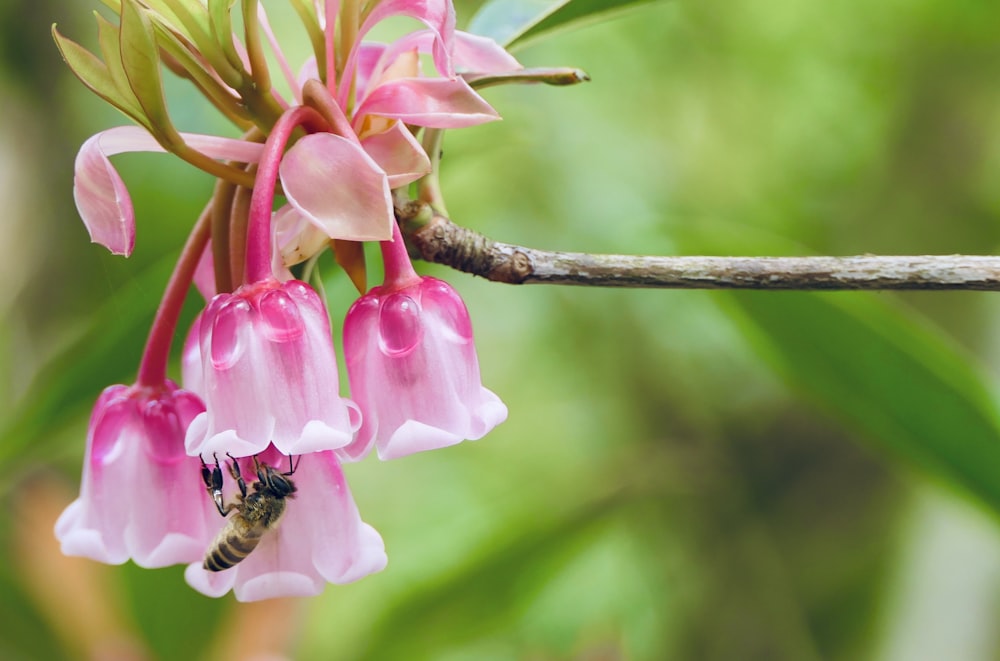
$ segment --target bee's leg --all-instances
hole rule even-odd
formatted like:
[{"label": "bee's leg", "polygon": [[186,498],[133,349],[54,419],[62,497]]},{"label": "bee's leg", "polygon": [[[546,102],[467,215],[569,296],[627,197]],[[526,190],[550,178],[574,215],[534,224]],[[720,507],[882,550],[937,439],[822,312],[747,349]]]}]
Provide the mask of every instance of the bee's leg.
[{"label": "bee's leg", "polygon": [[267,476],[266,464],[262,466],[262,464],[260,463],[257,455],[253,455],[253,459],[258,482],[264,484],[268,484],[269,480]]},{"label": "bee's leg", "polygon": [[218,510],[221,515],[225,516],[228,511],[224,506],[222,493],[223,477],[220,465],[216,455],[214,469],[210,469],[204,461],[203,457],[200,456],[202,466],[201,469],[202,478],[206,488]]},{"label": "bee's leg", "polygon": [[227,453],[227,455],[231,460],[229,467],[230,472],[235,481],[236,481],[241,493],[242,497],[246,497],[247,493],[247,487],[245,482],[241,475],[238,462],[231,454]]}]

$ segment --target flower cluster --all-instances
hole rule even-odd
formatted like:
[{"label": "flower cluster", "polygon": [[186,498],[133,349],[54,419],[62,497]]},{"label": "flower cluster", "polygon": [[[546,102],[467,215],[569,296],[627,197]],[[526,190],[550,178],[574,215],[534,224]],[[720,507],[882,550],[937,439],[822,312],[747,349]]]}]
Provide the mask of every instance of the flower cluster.
[{"label": "flower cluster", "polygon": [[[394,199],[419,180],[436,198],[434,174],[441,131],[495,120],[498,115],[467,81],[468,74],[503,74],[521,66],[495,42],[455,30],[454,8],[448,0],[329,0],[301,14],[316,52],[294,75],[261,7],[244,15],[245,39],[194,29],[203,22],[219,28],[219,16],[204,5],[122,0],[118,27],[99,18],[102,60],[55,32],[63,56],[82,81],[141,125],[107,130],[85,142],[76,161],[75,200],[92,239],[117,254],[130,255],[135,241],[135,218],[126,188],[108,157],[129,150],[168,150],[219,178],[216,192],[192,231],[154,321],[134,386],[111,385],[97,400],[90,423],[80,496],[66,510],[55,527],[64,552],[110,563],[132,560],[145,568],[187,563],[186,580],[199,591],[216,597],[232,590],[240,601],[319,593],[328,582],[345,583],[380,570],[387,562],[380,534],[362,521],[344,478],[341,462],[361,460],[374,446],[383,460],[481,438],[508,415],[500,398],[482,386],[468,312],[455,290],[442,281],[415,274],[395,218]],[[355,302],[346,319],[343,339],[351,399],[341,397],[334,343],[325,302],[309,284],[293,277],[290,268],[332,245],[337,261],[356,283],[364,280],[363,241],[380,242],[385,280]],[[245,135],[240,139],[181,133],[172,128],[163,97],[158,65],[163,52]],[[168,356],[181,304],[193,281],[209,301],[188,334],[183,353],[183,389],[166,378]],[[426,27],[385,45],[364,39],[375,25],[397,15],[416,19]],[[285,77],[285,94],[272,87],[262,46],[267,42]],[[210,553],[226,554],[228,569],[212,572],[204,558]],[[286,204],[273,210],[278,182]]]}]

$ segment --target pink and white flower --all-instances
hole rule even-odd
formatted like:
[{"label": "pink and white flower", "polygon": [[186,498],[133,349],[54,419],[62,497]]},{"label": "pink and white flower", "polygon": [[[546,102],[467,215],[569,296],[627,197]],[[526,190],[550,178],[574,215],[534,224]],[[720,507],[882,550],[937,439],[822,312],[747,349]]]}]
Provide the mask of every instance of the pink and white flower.
[{"label": "pink and white flower", "polygon": [[445,282],[425,276],[415,284],[399,289],[377,286],[356,302],[349,311],[344,326],[345,354],[352,395],[362,409],[363,421],[356,441],[338,452],[345,459],[358,460],[374,445],[383,460],[481,438],[507,417],[507,408],[494,393],[483,387],[468,312],[457,292]]},{"label": "pink and white flower", "polygon": [[117,385],[106,388],[94,407],[89,427],[80,495],[59,517],[55,530],[64,554],[85,557],[111,564],[121,564],[130,559],[142,567],[158,567],[191,562],[202,557],[207,543],[211,540],[218,516],[199,481],[200,460],[185,454],[184,433],[191,420],[205,409],[202,402],[193,394],[168,382],[163,388]]},{"label": "pink and white flower", "polygon": [[198,364],[192,343],[187,344],[185,361],[190,385],[204,397],[207,410],[193,419],[186,436],[187,452],[194,456],[229,452],[239,457],[262,453],[272,442],[283,454],[300,454],[342,447],[350,443],[361,422],[358,408],[350,399],[340,398],[336,359],[325,305],[316,292],[305,283],[294,280],[283,283],[270,279],[242,286],[233,293],[216,295],[200,316],[197,350],[200,354],[201,374],[190,368]]},{"label": "pink and white flower", "polygon": [[[345,584],[382,570],[387,561],[383,542],[377,531],[362,521],[347,485],[339,462],[332,452],[307,453],[296,459],[295,473],[290,477],[297,489],[287,503],[286,512],[275,528],[266,532],[256,549],[234,567],[217,573],[204,569],[200,558],[188,566],[184,576],[191,586],[208,596],[219,597],[232,589],[239,602],[289,596],[309,596],[321,593],[327,583]],[[257,456],[259,461],[278,468],[288,465],[288,459],[272,447]],[[240,470],[245,477],[254,475],[252,459],[240,459]],[[227,501],[231,498],[234,488],[230,482],[226,492]]]}]

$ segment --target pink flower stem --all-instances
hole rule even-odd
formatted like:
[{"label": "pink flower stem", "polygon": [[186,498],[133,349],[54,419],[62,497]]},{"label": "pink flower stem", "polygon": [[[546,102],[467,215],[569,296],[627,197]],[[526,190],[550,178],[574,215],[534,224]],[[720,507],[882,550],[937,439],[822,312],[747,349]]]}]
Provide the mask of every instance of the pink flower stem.
[{"label": "pink flower stem", "polygon": [[382,254],[385,272],[383,286],[383,291],[389,292],[398,290],[420,283],[420,278],[415,271],[409,258],[401,232],[397,223],[393,221],[393,240],[379,242]]},{"label": "pink flower stem", "polygon": [[259,164],[250,204],[247,235],[247,244],[244,283],[249,284],[273,277],[271,262],[272,239],[271,234],[271,221],[276,183],[280,163],[286,146],[294,130],[300,125],[312,132],[329,131],[329,126],[319,113],[307,106],[297,106],[283,113],[274,126],[265,143]]},{"label": "pink flower stem", "polygon": [[210,201],[196,223],[185,244],[169,281],[153,322],[139,367],[137,381],[140,386],[154,388],[164,386],[171,345],[180,313],[199,261],[207,246],[211,231],[212,203]]}]

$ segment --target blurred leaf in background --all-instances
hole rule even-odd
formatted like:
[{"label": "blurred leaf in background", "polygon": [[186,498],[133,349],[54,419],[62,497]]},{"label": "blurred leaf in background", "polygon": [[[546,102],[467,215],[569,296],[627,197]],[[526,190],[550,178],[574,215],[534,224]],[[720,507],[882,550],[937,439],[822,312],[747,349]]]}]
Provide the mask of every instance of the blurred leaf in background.
[{"label": "blurred leaf in background", "polygon": [[[149,658],[219,658],[247,652],[226,643],[263,627],[300,659],[996,659],[1000,545],[995,520],[1000,479],[995,403],[1000,307],[991,293],[937,293],[898,295],[669,292],[505,287],[429,265],[418,266],[458,287],[473,314],[485,383],[510,406],[510,419],[483,441],[385,463],[369,460],[347,469],[364,518],[383,533],[391,561],[387,571],[311,600],[261,611],[191,592],[177,569],[97,568],[110,610],[96,630],[122,636]],[[525,41],[517,55],[524,64],[580,66],[594,79],[586,86],[497,88],[486,93],[505,121],[446,136],[442,180],[453,219],[504,241],[563,250],[665,254],[995,253],[1000,209],[1000,6],[976,2],[770,3],[680,1],[648,4],[579,30]],[[74,152],[89,133],[121,122],[62,68],[47,31],[54,20],[69,34],[88,35],[88,4],[10,0],[0,8],[4,126],[0,127],[0,186],[4,187],[2,327],[4,505],[0,533],[0,659],[85,658],[85,648],[71,625],[81,615],[43,590],[23,548],[43,548],[55,515],[77,487],[87,412],[103,386],[130,377],[171,260],[213,185],[208,177],[166,156],[125,156],[117,161],[134,196],[139,224],[136,254],[123,261],[90,244],[72,206],[70,182]],[[191,94],[178,127],[210,132],[211,112],[182,84],[167,80],[170,94]],[[325,282],[336,326],[353,299],[351,284],[341,276]],[[294,19],[270,3],[276,30],[295,30]],[[476,2],[459,2],[459,24],[474,15]]]}]

